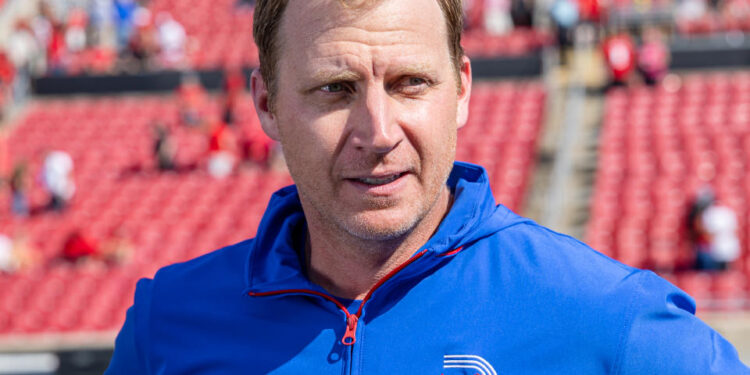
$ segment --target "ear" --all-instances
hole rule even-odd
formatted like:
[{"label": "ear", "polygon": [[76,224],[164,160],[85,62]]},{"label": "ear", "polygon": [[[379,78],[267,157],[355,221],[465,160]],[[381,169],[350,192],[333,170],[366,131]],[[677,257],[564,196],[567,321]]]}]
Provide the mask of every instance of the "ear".
[{"label": "ear", "polygon": [[278,141],[280,140],[277,123],[277,117],[271,110],[269,103],[269,92],[262,75],[259,69],[255,69],[252,73],[250,83],[252,96],[257,114],[264,132],[272,139]]},{"label": "ear", "polygon": [[457,127],[460,128],[464,126],[468,121],[469,109],[469,103],[471,94],[472,80],[472,73],[470,60],[467,56],[463,56],[459,76],[461,80],[460,85],[460,90],[458,96],[457,119]]}]

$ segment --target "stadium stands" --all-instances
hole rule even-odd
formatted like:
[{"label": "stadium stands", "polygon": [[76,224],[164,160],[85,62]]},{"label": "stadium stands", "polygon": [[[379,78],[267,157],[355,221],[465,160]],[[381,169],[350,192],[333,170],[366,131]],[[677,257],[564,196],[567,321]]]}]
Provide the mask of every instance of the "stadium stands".
[{"label": "stadium stands", "polygon": [[[76,194],[68,211],[62,214],[39,212],[26,219],[15,219],[6,214],[0,215],[0,234],[24,229],[34,239],[45,261],[42,267],[13,275],[0,275],[0,335],[115,330],[122,324],[125,311],[131,303],[135,282],[139,277],[150,276],[161,266],[194,257],[219,247],[253,236],[268,198],[274,190],[291,182],[288,175],[259,168],[245,168],[223,180],[212,179],[205,171],[206,137],[192,129],[177,129],[178,164],[194,168],[172,173],[157,173],[153,158],[153,122],[175,123],[177,115],[177,101],[172,97],[120,97],[37,100],[9,136],[11,159],[29,158],[33,173],[38,172],[42,151],[56,149],[68,151],[75,161]],[[459,133],[458,159],[476,162],[488,167],[497,198],[513,209],[519,209],[532,171],[534,150],[543,115],[545,93],[542,84],[534,82],[477,83],[472,98],[470,122]],[[93,239],[102,241],[118,226],[127,229],[135,246],[134,259],[128,264],[115,267],[75,267],[54,262],[67,235],[75,228],[83,228]],[[251,100],[245,97],[238,111],[238,127],[257,126]],[[45,193],[35,185],[30,194],[33,207],[40,207],[46,203]],[[219,115],[219,99],[213,98],[210,104],[212,114]],[[0,212],[9,213],[8,198],[4,196],[0,203]]]},{"label": "stadium stands", "polygon": [[497,201],[515,211],[520,212],[533,170],[535,151],[541,128],[544,113],[546,94],[542,84],[538,82],[523,82],[517,83],[501,82],[479,84],[474,87],[470,104],[470,114],[469,123],[459,131],[457,154],[457,160],[463,160],[479,164],[485,167],[492,178],[491,184]]},{"label": "stadium stands", "polygon": [[[678,15],[683,14],[687,14],[687,16],[677,17],[676,23],[677,31],[688,36],[698,36],[726,32],[746,32],[750,31],[750,12],[748,12],[748,2],[745,0],[732,0],[723,2],[716,2],[714,8],[710,4],[713,2],[706,1],[705,3],[697,2],[693,5],[693,9],[677,9]],[[682,4],[682,8],[689,8],[691,5]]]},{"label": "stadium stands", "polygon": [[212,69],[238,65],[257,66],[258,62],[258,53],[252,37],[252,9],[248,7],[236,7],[237,0],[216,0],[212,1],[200,0],[153,0],[148,7],[155,14],[164,11],[170,12],[176,20],[182,24],[186,32],[193,40],[191,60],[195,69]]},{"label": "stadium stands", "polygon": [[[592,200],[586,240],[591,246],[630,265],[655,269],[698,299],[700,307],[715,308],[736,308],[746,304],[750,273],[748,225],[750,190],[750,175],[746,166],[750,163],[750,72],[693,74],[684,76],[680,89],[665,84],[655,88],[637,87],[612,90],[607,94],[604,122],[600,141],[598,170]],[[686,218],[691,199],[700,186],[708,181],[712,185],[720,201],[732,208],[738,215],[738,231],[744,254],[727,273],[713,275],[688,271],[694,258],[687,239]]]},{"label": "stadium stands", "polygon": [[[191,1],[177,0],[153,0],[150,6],[151,12],[169,11],[185,27],[187,34],[193,37],[195,41],[192,58],[195,69],[212,69],[236,65],[258,66],[258,53],[252,37],[252,10],[248,7],[235,7],[236,0],[218,0],[214,1],[196,0]],[[463,45],[470,56],[480,57],[520,55],[534,51],[551,42],[551,35],[535,29],[518,28],[504,35],[493,35],[481,30],[466,33],[463,38]]]},{"label": "stadium stands", "polygon": [[[249,6],[239,6],[237,0],[152,0],[146,4],[154,19],[164,12],[171,14],[183,27],[189,39],[186,49],[189,69],[200,70],[212,70],[233,67],[258,65],[258,51],[253,41],[252,31],[253,8]],[[463,41],[468,54],[474,57],[516,56],[536,51],[553,41],[550,34],[537,29],[518,28],[501,35],[493,35],[479,27],[466,34]],[[75,75],[85,72],[101,73],[114,69],[118,66],[114,51],[100,46],[89,45],[87,49],[80,53],[71,54],[65,68],[66,74]]]},{"label": "stadium stands", "polygon": [[[9,138],[12,159],[27,158],[32,161],[31,170],[37,172],[41,153],[49,148],[68,151],[74,159],[77,191],[69,211],[63,214],[38,213],[25,220],[0,215],[0,232],[12,233],[20,229],[28,231],[49,266],[12,276],[3,275],[3,301],[0,307],[0,332],[32,332],[66,330],[114,329],[121,321],[129,298],[122,298],[132,291],[136,277],[152,274],[157,267],[182,260],[253,235],[266,201],[272,191],[289,182],[289,176],[268,172],[259,178],[259,172],[250,170],[221,181],[214,181],[202,170],[159,175],[154,168],[152,124],[156,121],[174,122],[177,112],[175,100],[162,98],[119,98],[37,101]],[[65,238],[74,228],[83,228],[96,240],[105,240],[112,231],[122,225],[130,234],[137,249],[132,263],[122,269],[73,269],[68,265],[51,262],[59,253]],[[206,147],[204,137],[196,132],[178,131],[178,162],[183,164],[201,163]],[[251,101],[247,100],[238,113],[241,127],[254,120]],[[46,199],[41,188],[35,186],[30,193],[32,207],[43,207]],[[9,212],[7,199],[2,199],[0,211]]]},{"label": "stadium stands", "polygon": [[[258,66],[258,52],[252,37],[252,10],[247,7],[235,7],[236,0],[202,1],[154,0],[150,7],[153,12],[168,11],[185,27],[187,34],[193,37],[195,41],[192,58],[195,69],[212,69],[236,65]],[[537,50],[551,41],[549,35],[533,29],[516,29],[506,35],[495,36],[483,31],[475,31],[464,35],[463,44],[469,56],[481,57],[513,55],[519,55]]]}]

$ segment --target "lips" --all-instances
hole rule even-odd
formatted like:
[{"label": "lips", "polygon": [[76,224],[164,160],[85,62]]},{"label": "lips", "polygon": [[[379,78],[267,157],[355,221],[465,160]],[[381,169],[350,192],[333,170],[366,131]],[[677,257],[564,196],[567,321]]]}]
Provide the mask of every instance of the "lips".
[{"label": "lips", "polygon": [[387,184],[392,182],[396,180],[405,174],[405,172],[400,172],[402,173],[398,173],[382,176],[370,176],[354,178],[349,179],[364,184],[374,186],[378,186]]},{"label": "lips", "polygon": [[365,175],[356,175],[345,178],[349,186],[353,187],[358,194],[364,194],[372,196],[389,196],[400,191],[405,187],[406,180],[405,177],[410,173],[407,171],[399,171],[397,172],[370,173]]}]

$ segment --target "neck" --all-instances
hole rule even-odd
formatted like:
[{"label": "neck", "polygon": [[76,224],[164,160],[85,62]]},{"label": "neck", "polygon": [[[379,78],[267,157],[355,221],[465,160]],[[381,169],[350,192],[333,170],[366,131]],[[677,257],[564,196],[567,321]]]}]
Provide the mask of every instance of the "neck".
[{"label": "neck", "polygon": [[362,299],[379,280],[410,258],[434,233],[451,206],[452,197],[447,187],[440,195],[430,211],[413,229],[399,238],[386,240],[366,240],[352,236],[336,228],[328,228],[319,224],[319,220],[308,220],[308,242],[306,248],[307,271],[309,279],[336,296],[349,299]]}]

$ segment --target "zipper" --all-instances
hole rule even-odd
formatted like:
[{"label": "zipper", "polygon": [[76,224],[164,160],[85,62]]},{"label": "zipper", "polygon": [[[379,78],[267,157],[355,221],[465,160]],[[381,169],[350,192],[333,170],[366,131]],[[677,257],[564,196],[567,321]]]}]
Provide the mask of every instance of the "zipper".
[{"label": "zipper", "polygon": [[276,296],[286,294],[304,294],[317,296],[325,299],[335,304],[346,315],[346,327],[345,332],[340,342],[346,346],[352,346],[356,341],[356,331],[358,322],[363,312],[363,308],[374,292],[377,289],[403,269],[424,255],[429,250],[425,249],[416,254],[384,276],[370,289],[363,299],[356,313],[350,313],[346,307],[333,296],[318,291],[306,289],[292,289],[264,292],[248,292],[248,295],[253,297]]}]

